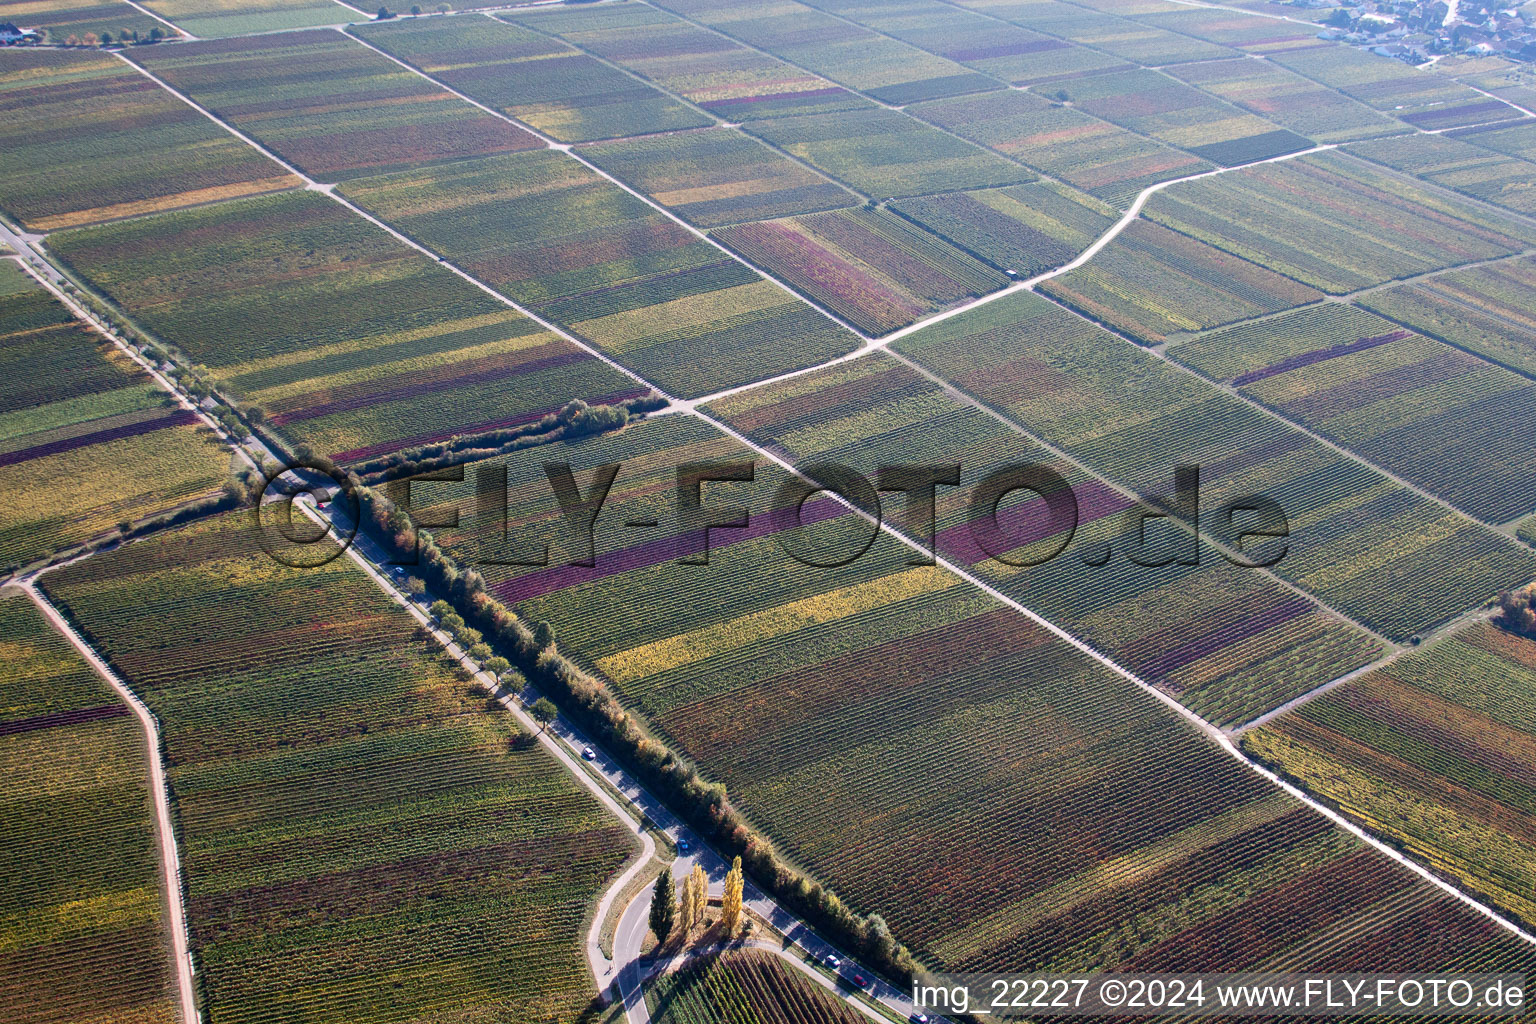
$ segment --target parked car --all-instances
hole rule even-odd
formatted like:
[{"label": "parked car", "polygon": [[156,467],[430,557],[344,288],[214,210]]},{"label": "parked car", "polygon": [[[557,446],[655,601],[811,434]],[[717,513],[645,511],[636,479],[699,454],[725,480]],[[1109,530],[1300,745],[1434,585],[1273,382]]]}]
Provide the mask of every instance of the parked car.
[{"label": "parked car", "polygon": [[823,965],[834,972],[838,970],[841,966],[841,960],[837,955],[829,952],[822,959]]},{"label": "parked car", "polygon": [[590,761],[595,760],[596,755],[594,749],[589,746],[585,746],[582,751],[582,757],[586,760]]}]

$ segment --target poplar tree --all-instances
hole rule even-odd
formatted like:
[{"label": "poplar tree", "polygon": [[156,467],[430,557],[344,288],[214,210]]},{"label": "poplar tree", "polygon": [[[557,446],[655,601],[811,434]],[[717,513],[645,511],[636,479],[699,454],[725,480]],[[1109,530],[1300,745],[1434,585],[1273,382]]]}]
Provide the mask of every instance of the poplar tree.
[{"label": "poplar tree", "polygon": [[670,867],[664,867],[658,878],[649,913],[649,926],[659,942],[664,943],[672,931],[676,913],[675,887]]},{"label": "poplar tree", "polygon": [[682,887],[678,895],[677,920],[683,941],[686,942],[696,922],[694,914],[696,903],[694,896],[694,876],[690,874],[684,878]]},{"label": "poplar tree", "polygon": [[738,855],[733,861],[732,867],[726,876],[722,901],[721,923],[726,936],[734,935],[740,926],[743,903],[744,880],[741,859]]},{"label": "poplar tree", "polygon": [[694,924],[701,928],[706,927],[706,912],[708,896],[708,884],[707,877],[702,866],[696,863],[690,877],[693,884],[693,912],[692,917]]}]

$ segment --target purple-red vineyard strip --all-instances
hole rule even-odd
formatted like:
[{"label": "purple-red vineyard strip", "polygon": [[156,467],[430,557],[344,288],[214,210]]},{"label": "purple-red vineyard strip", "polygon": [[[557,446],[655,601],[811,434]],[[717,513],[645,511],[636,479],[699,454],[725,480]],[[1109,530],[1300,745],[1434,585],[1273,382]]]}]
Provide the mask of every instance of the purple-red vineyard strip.
[{"label": "purple-red vineyard strip", "polygon": [[[1056,532],[1051,526],[1043,501],[1034,499],[998,511],[997,520],[1000,531],[1014,549],[1046,539]],[[1131,506],[1131,500],[1096,480],[1073,486],[1073,495],[1078,507],[1078,528],[1118,513]],[[971,565],[979,564],[990,557],[977,543],[971,532],[971,523],[967,522],[941,531],[936,537],[936,547],[942,555],[962,564]]]},{"label": "purple-red vineyard strip", "polygon": [[0,736],[8,736],[33,731],[74,725],[129,715],[129,709],[121,703],[62,711],[0,723]]},{"label": "purple-red vineyard strip", "polygon": [[1242,386],[1292,370],[1407,338],[1413,334],[1405,329],[1378,336],[1360,338],[1353,342],[1298,354],[1271,365],[1239,375],[1231,382],[1236,386]]},{"label": "purple-red vineyard strip", "polygon": [[[1450,120],[1468,120],[1482,118],[1486,115],[1505,115],[1509,109],[1502,100],[1490,99],[1473,102],[1452,108],[1434,108],[1421,112],[1398,115],[1402,121],[1418,127],[1428,124],[1441,123]],[[1504,120],[1519,117],[1511,111]]]},{"label": "purple-red vineyard strip", "polygon": [[7,453],[0,454],[0,466],[7,466],[115,440],[144,434],[170,427],[195,423],[199,420],[195,413],[183,410],[157,419],[143,421],[116,428],[92,432]]},{"label": "purple-red vineyard strip", "polygon": [[[537,570],[497,585],[494,589],[499,598],[510,603],[531,599],[573,586],[602,579],[635,569],[652,567],[673,559],[698,554],[704,550],[705,531],[694,531],[685,535],[650,541],[597,555],[596,566],[559,566]],[[714,528],[709,539],[712,551],[775,534],[795,524],[792,518],[779,512],[753,514],[746,528]],[[808,500],[802,508],[799,523],[807,526],[851,513],[833,498],[824,497]]]},{"label": "purple-red vineyard strip", "polygon": [[1312,610],[1312,605],[1303,598],[1296,597],[1226,624],[1219,629],[1176,646],[1152,658],[1137,661],[1137,668],[1142,675],[1159,679],[1176,670],[1224,649],[1247,640],[1281,624],[1293,621]]},{"label": "purple-red vineyard strip", "polygon": [[426,382],[416,381],[318,404],[271,416],[269,422],[279,425],[416,397],[532,373],[590,359],[585,352],[571,351],[558,355],[527,362],[504,365],[454,377]]}]

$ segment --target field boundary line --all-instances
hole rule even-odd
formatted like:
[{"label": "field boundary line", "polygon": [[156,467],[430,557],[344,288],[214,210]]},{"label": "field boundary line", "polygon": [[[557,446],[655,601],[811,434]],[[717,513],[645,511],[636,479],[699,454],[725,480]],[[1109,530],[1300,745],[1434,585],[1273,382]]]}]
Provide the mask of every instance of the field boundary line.
[{"label": "field boundary line", "polygon": [[[1200,2],[1196,0],[1171,0],[1171,2],[1193,7],[1243,14],[1266,19],[1286,22],[1321,29],[1327,27],[1322,24],[1284,15],[1263,13],[1229,5]],[[1179,32],[1178,34],[1197,39],[1187,33]],[[1073,4],[1087,10],[1093,10],[1083,5]],[[1070,4],[1074,0],[1065,0]],[[1175,28],[1168,30],[1178,32]]]},{"label": "field boundary line", "polygon": [[[1030,87],[1016,86],[993,75],[962,65],[969,72],[991,78],[999,87],[995,89],[962,94],[956,97],[942,97],[929,101],[916,101],[901,105],[894,105],[873,96],[862,90],[840,83],[824,74],[788,58],[774,53],[714,26],[696,20],[687,14],[660,6],[652,0],[633,0],[666,16],[675,18],[699,30],[716,36],[752,52],[797,69],[847,91],[851,94],[887,110],[904,115],[933,130],[950,137],[962,143],[1020,167],[1041,179],[1057,183],[1112,207],[1114,204],[1095,196],[1016,157],[985,144],[965,137],[946,127],[932,122],[905,108],[920,102],[937,102],[943,99],[962,98],[1012,90],[1027,92],[1031,91]],[[858,23],[819,8],[812,8],[820,13],[867,31],[873,32],[928,55],[948,60],[940,55]],[[1086,111],[1079,111],[1085,116],[1097,121],[1114,126],[1142,138],[1152,138],[1114,124]],[[1002,24],[1013,24],[979,11],[971,12]],[[950,194],[954,191],[968,192],[981,190],[973,188],[943,192],[930,192],[921,195],[933,195]],[[861,195],[865,194],[838,179],[833,180]],[[1178,152],[1186,152],[1153,139],[1152,141]],[[761,140],[772,149],[784,153],[777,145]],[[786,156],[803,163],[802,159],[786,152]],[[818,169],[818,173],[831,177],[828,173]],[[669,95],[676,95],[667,90],[661,89]],[[919,197],[917,196],[903,196],[902,199]],[[1050,36],[1049,33],[1037,32],[1037,34]],[[1080,45],[1067,40],[1072,46]],[[935,232],[928,232],[940,238]],[[1132,67],[1142,67],[1132,63]],[[1005,188],[1013,186],[997,186]]]},{"label": "field boundary line", "polygon": [[198,1024],[202,1019],[197,1007],[193,978],[195,970],[190,951],[178,850],[161,752],[159,731],[154,715],[132,690],[36,587],[34,578],[15,584],[23,590],[56,631],[62,634],[91,667],[133,711],[144,733],[151,788],[156,810],[156,826],[163,883],[166,889],[167,925],[172,937],[180,1012],[183,1024]]},{"label": "field boundary line", "polygon": [[[1144,500],[1133,489],[1105,475],[1099,470],[1034,433],[1008,415],[935,373],[914,359],[902,353],[893,351],[886,355],[945,390],[953,398],[995,420],[1001,425],[1045,449],[1053,455],[1119,494],[1136,502]],[[1260,571],[1280,586],[1383,644],[1387,650],[1393,651],[1402,646],[1330,605],[1322,598],[1275,574],[1272,569],[1265,567]],[[1229,548],[1174,517],[1173,523],[1224,553],[1232,553]]]},{"label": "field boundary line", "polygon": [[432,260],[551,333],[556,334],[636,382],[654,391],[669,403],[677,401],[657,386],[578,336],[545,319],[466,272],[454,264],[335,192],[335,185],[320,183],[224,121],[144,68],[123,57],[125,62],[165,90],[247,144],[305,181],[307,190],[321,193],[366,221],[382,229],[395,239]]},{"label": "field boundary line", "polygon": [[127,4],[142,13],[156,20],[169,27],[187,41],[197,41],[199,38],[167,19],[163,17],[134,0],[122,0]]},{"label": "field boundary line", "polygon": [[[1382,841],[1350,823],[1340,815],[1243,754],[1220,729],[1157,688],[1152,686],[1130,671],[1069,632],[966,571],[948,559],[935,555],[935,564],[941,565],[953,574],[965,580],[1005,605],[1024,615],[1038,625],[1151,695],[1235,757],[1252,770],[1326,817],[1342,826],[1373,847],[1404,864],[1422,877],[1452,894],[1516,935],[1536,946],[1536,938],[1499,914],[1402,855]],[[383,227],[393,235],[447,266],[466,280],[475,284],[489,294],[499,298],[513,308],[522,310],[517,304],[477,279],[354,206],[344,198],[333,194],[333,186],[321,185],[295,169],[297,175],[311,182],[310,188],[322,192],[370,221]],[[694,402],[685,411],[712,425],[744,446],[807,482],[816,482],[800,471],[791,463],[769,449],[755,443],[727,424],[694,408]],[[271,156],[267,150],[146,70],[122,57],[123,60],[141,73],[259,151]],[[1292,154],[1286,154],[1249,164],[1203,172],[1198,176],[1203,177],[1304,155],[1312,151],[1302,151]],[[915,541],[910,540],[889,524],[877,523],[880,530],[889,533],[904,545],[923,554],[928,555],[927,548]],[[572,335],[528,313],[532,319],[563,337],[597,354],[590,346],[580,342]],[[618,368],[633,379],[652,388],[665,397],[665,393],[637,374],[599,354],[604,361]],[[830,496],[855,513],[868,521],[874,521],[865,512],[833,492],[829,492]],[[992,302],[1003,294],[1019,290],[1020,286],[1030,283],[1036,279],[1031,280],[982,298]],[[1146,192],[1171,186],[1181,179],[1151,185]],[[956,314],[959,310],[937,315],[943,319]],[[292,166],[273,156],[281,166]],[[422,73],[396,60],[418,74]],[[1058,272],[1066,272],[1066,268],[1058,268]],[[516,123],[503,115],[498,115],[511,122]],[[1082,317],[1086,322],[1093,323],[1089,318]],[[887,336],[886,343],[893,339]],[[570,147],[562,147],[568,152]]]},{"label": "field boundary line", "polygon": [[[17,262],[29,275],[56,298],[75,317],[86,324],[145,371],[161,389],[167,392],[184,411],[194,413],[235,454],[245,458],[251,467],[260,470],[259,466],[221,424],[174,386],[158,368],[109,329],[89,310],[78,303],[40,273],[23,258],[17,256]],[[52,267],[51,263],[44,259],[44,265]]]},{"label": "field boundary line", "polygon": [[[741,128],[741,122],[732,122],[652,79],[588,49],[580,44],[554,32],[508,21],[497,14],[514,13],[517,8],[479,12],[497,21],[530,31],[570,47],[711,119],[714,123],[706,126],[624,135],[569,144],[573,150],[592,146],[654,138],[717,129],[726,129],[786,159],[822,180],[844,190],[855,200],[850,206],[833,209],[858,208],[873,197],[832,176],[801,158]],[[818,210],[803,214],[790,214],[768,218],[759,218],[714,225],[709,230],[801,216],[811,216],[833,210]],[[549,0],[557,7],[567,0]],[[830,84],[838,84],[820,76]]]},{"label": "field boundary line", "polygon": [[[1310,149],[1284,154],[1245,164],[1216,168],[1153,184],[1142,190],[1126,211],[1092,243],[1069,262],[946,310],[940,311],[880,337],[868,340],[863,348],[816,365],[785,372],[759,381],[737,386],[698,398],[679,402],[683,407],[705,404],[837,365],[889,347],[891,343],[940,322],[968,312],[1022,291],[1034,291],[1038,284],[1073,271],[1084,265],[1135,222],[1151,196],[1164,189],[1187,182],[1254,167],[1298,158],[1337,148],[1338,144],[1323,144]],[[1068,310],[1075,315],[1096,324],[1075,310]]]},{"label": "field boundary line", "polygon": [[[1463,81],[1458,77],[1450,76],[1451,80],[1462,86],[1489,98],[1494,99],[1522,112],[1527,116],[1536,117],[1536,111],[1506,98]],[[1459,126],[1453,129],[1439,129],[1440,132],[1455,130],[1474,126]],[[1505,123],[1512,127],[1521,122],[1516,119]]]},{"label": "field boundary line", "polygon": [[[812,308],[850,332],[857,338],[868,341],[868,337],[840,317],[814,302],[738,254],[728,249],[701,230],[576,152],[576,143],[563,143],[528,124],[472,98],[416,67],[390,54],[346,29],[336,29],[342,34],[491,115],[528,132],[545,144],[548,148],[564,154],[596,174],[606,179],[698,238],[794,298]],[[521,28],[495,18],[490,12],[478,12],[488,19],[510,27]],[[624,73],[649,88],[656,88],[650,83],[624,70]],[[662,95],[677,99],[670,94],[657,89]],[[585,55],[584,51],[571,47],[576,52]],[[547,33],[535,33],[547,37]]]},{"label": "field boundary line", "polygon": [[1229,735],[1236,739],[1253,729],[1261,727],[1291,711],[1307,704],[1332,690],[1394,663],[1408,649],[1399,649],[1386,656],[1318,686],[1230,730]]},{"label": "field boundary line", "polygon": [[[1346,459],[1383,477],[1482,530],[1487,531],[1518,547],[1518,543],[1498,529],[1497,525],[1480,520],[1438,496],[1364,457],[1267,407],[1229,384],[1215,381],[1169,356],[1161,347],[1156,348],[1140,345],[1122,336],[1105,325],[1079,312],[1061,300],[1047,293],[1036,294],[1099,329],[1123,344],[1144,352],[1182,373],[1189,375],[1206,386],[1234,398],[1263,416],[1301,433]],[[1422,632],[1435,631],[1484,603],[1486,597],[1459,612],[1429,624]],[[1349,621],[1366,628],[1351,617]]]},{"label": "field boundary line", "polygon": [[[605,988],[604,979],[611,979],[616,972],[615,966],[602,954],[599,937],[606,912],[623,887],[649,864],[656,851],[654,841],[641,823],[620,808],[616,798],[578,765],[573,757],[519,708],[510,693],[497,698],[530,733],[538,737],[555,755],[557,760],[599,799],[600,803],[641,839],[641,850],[629,867],[622,872],[604,892],[586,936],[587,963],[599,992]],[[160,371],[101,325],[93,315],[38,274],[20,254],[4,257],[15,261],[63,304],[77,318],[114,343],[150,374],[158,385],[172,396],[182,407],[195,413],[224,437],[221,427],[164,378]],[[425,614],[396,593],[385,577],[375,569],[353,544],[347,550],[369,576],[427,627],[437,641],[463,664],[468,653],[455,650],[456,644],[433,626]],[[69,559],[45,566],[15,585],[29,591],[34,601],[45,600],[34,588],[32,581],[42,574],[88,558],[96,552],[88,550]],[[260,470],[260,465],[242,445],[226,438],[234,452],[252,467]],[[476,677],[495,694],[499,686],[493,677],[474,666]],[[84,640],[71,635],[69,639],[90,658],[95,656]],[[151,748],[154,757],[158,757],[158,734],[150,720]],[[324,523],[304,502],[299,507],[318,522]],[[184,1024],[199,1024],[193,1001],[194,1015],[185,1018]],[[276,456],[258,440],[257,444],[272,458]],[[186,959],[189,970],[195,972],[189,952]],[[130,703],[135,699],[125,686],[118,692],[128,692]],[[108,681],[118,687],[115,677],[107,675]],[[646,811],[629,801],[644,817]],[[168,793],[162,778],[161,793]],[[171,850],[176,850],[172,833]],[[179,879],[179,860],[176,864]]]},{"label": "field boundary line", "polygon": [[[951,0],[936,0],[947,6],[1039,34],[1063,40],[1072,45],[1130,62],[1134,67],[1166,73],[1162,70],[1168,67],[1186,66],[1184,64],[1156,66],[1146,65],[1088,44],[1081,43],[1059,35],[1003,18],[985,11],[973,10]],[[1281,21],[1322,30],[1329,27],[1321,23],[1298,19],[1283,15],[1260,12],[1228,5],[1204,2],[1200,0],[1171,0],[1171,2],[1190,7],[1221,11],[1269,20]],[[1202,38],[1180,30],[1158,25],[1153,25],[1135,20],[1132,16],[1122,15],[1092,7],[1072,0],[1064,0],[1069,4],[1087,12],[1107,15],[1129,24],[1144,28],[1159,28],[1198,42],[1221,46],[1227,45]],[[1386,111],[1381,111],[1350,95],[1338,87],[1324,82],[1283,65],[1276,65],[1346,99],[1366,107],[1390,119],[1394,118],[1392,114]],[[1450,81],[1502,103],[1527,115],[1536,117],[1536,111],[1488,91],[1469,84],[1454,76],[1442,76]],[[1263,116],[1240,105],[1224,99],[1192,83],[1182,82],[1204,95],[1266,120]],[[1444,129],[1426,130],[1405,122],[1401,122],[1406,130],[1404,134],[1438,134],[1449,131],[1476,126],[1470,125]],[[1240,56],[1269,61],[1269,54],[1227,46]],[[1325,45],[1341,46],[1347,49],[1359,51],[1358,47],[1335,40],[1320,40]],[[1126,128],[1134,134],[1160,142],[1151,136]],[[1161,144],[1182,152],[1189,152],[1165,142]],[[1418,71],[1425,71],[1428,65],[1418,66],[1409,66]],[[1239,57],[1216,59],[1240,59]],[[1175,81],[1183,81],[1170,75]],[[1285,128],[1277,123],[1276,128]],[[1186,62],[1190,64],[1203,62]]]},{"label": "field boundary line", "polygon": [[[1438,75],[1432,71],[1426,70],[1427,65],[1417,67],[1409,65],[1412,70],[1433,75],[1443,81],[1449,81],[1467,88],[1472,91],[1503,103],[1511,108],[1519,111],[1526,115],[1536,117],[1536,112],[1507,99],[1468,84],[1453,76],[1446,76]],[[1349,99],[1355,99],[1336,86],[1331,85],[1301,71],[1287,67],[1283,65],[1278,65],[1289,71],[1321,87],[1338,93]],[[1408,125],[1417,134],[1437,134],[1450,130],[1458,130],[1465,127],[1472,127],[1471,125],[1439,130],[1435,132],[1430,132],[1412,125]],[[1323,41],[1329,45],[1340,46],[1352,50],[1358,49],[1352,45],[1335,40]],[[1177,3],[1191,3],[1193,0],[1172,0]],[[1258,17],[1270,17],[1254,12],[1246,12]],[[1519,123],[1519,119],[1515,119],[1509,122],[1511,125]],[[1393,116],[1385,111],[1378,111],[1390,117]],[[1200,4],[1191,4],[1195,6],[1204,6]],[[1355,140],[1359,141],[1371,141],[1369,140]],[[1390,60],[1394,58],[1382,58]]]},{"label": "field boundary line", "polygon": [[[1223,4],[1204,2],[1200,0],[1171,0],[1171,2],[1186,6],[1213,10],[1217,10],[1269,20],[1280,21],[1306,26],[1324,31],[1328,26],[1322,23],[1299,19],[1284,15],[1256,11]],[[1444,76],[1455,83],[1487,97],[1503,103],[1512,108],[1530,116],[1536,117],[1536,111],[1476,86],[1470,84],[1455,76]],[[1144,27],[1155,27],[1162,28],[1165,26],[1150,26],[1135,20],[1131,17],[1115,14],[1075,2],[1075,0],[1064,0],[1068,3],[1086,11],[1110,15],[1132,24]],[[1337,87],[1328,84],[1289,68],[1284,69],[1305,78],[1324,88],[1339,94],[1358,103],[1369,106],[1345,93]],[[1413,131],[1428,134],[1438,134],[1442,132],[1459,129],[1440,129],[1433,131],[1427,131],[1412,125],[1406,125]],[[1164,29],[1194,40],[1205,42],[1212,42],[1191,34],[1174,29]],[[1332,45],[1342,46],[1357,51],[1357,47],[1334,40],[1321,40],[1321,42]],[[1239,53],[1264,59],[1268,59],[1268,55],[1237,49]],[[960,10],[970,10],[950,0],[937,0]],[[1426,71],[1428,64],[1419,66],[1409,65],[1413,70],[1422,71],[1432,74],[1435,72]],[[984,12],[974,11],[972,13],[982,14],[988,17],[995,17]],[[1074,42],[1074,45],[1080,45],[1091,50],[1096,48]],[[1393,116],[1385,111],[1377,111],[1388,117]],[[1015,22],[1005,22],[1021,27],[1028,28]],[[1028,29],[1033,32],[1039,29]],[[1048,35],[1052,33],[1040,33]],[[1218,43],[1214,45],[1226,45]],[[1206,90],[1201,89],[1202,94]],[[1058,36],[1055,38],[1066,38]],[[1100,50],[1099,52],[1109,52]],[[1144,67],[1147,65],[1138,65]]]},{"label": "field boundary line", "polygon": [[[1233,738],[1238,738],[1250,730],[1264,726],[1285,714],[1307,704],[1330,691],[1370,672],[1384,668],[1414,651],[1415,647],[1402,646],[1388,655],[1338,678],[1320,685],[1228,731]],[[1498,610],[1479,607],[1454,618],[1422,638],[1422,648],[1459,632],[1477,622],[1488,622]]]},{"label": "field boundary line", "polygon": [[[1536,375],[1505,364],[1496,359],[1475,352],[1374,310],[1359,306],[1361,299],[1377,292],[1416,284],[1456,272],[1474,270],[1501,263],[1536,257],[1536,247],[1516,253],[1444,267],[1368,286],[1340,295],[1326,295],[1315,301],[1208,328],[1186,332],[1149,348],[1176,349],[1206,335],[1270,321],[1305,310],[1318,308],[1328,303],[1352,305],[1447,345],[1458,348],[1483,360],[1535,379]],[[1193,235],[1162,225],[1167,230],[1198,241]],[[1451,300],[1466,308],[1474,309],[1459,300]]]},{"label": "field boundary line", "polygon": [[[967,13],[999,21],[1038,35],[1059,39],[1074,47],[1104,55],[1119,60],[1128,61],[1134,68],[1151,72],[1176,83],[1188,86],[1200,93],[1209,100],[1226,108],[1236,114],[1246,114],[1271,124],[1277,129],[1289,131],[1284,126],[1274,122],[1223,97],[1178,79],[1168,73],[1163,69],[1182,65],[1151,65],[1132,60],[1106,50],[1037,28],[1025,26],[1015,22],[1007,22],[990,13],[974,10],[943,0],[937,0],[945,5]],[[960,93],[953,96],[935,97],[931,100],[915,100],[908,103],[890,107],[905,114],[907,106],[923,102],[939,102],[951,99],[961,99],[1003,90],[1025,91],[1040,96],[1034,89],[1034,85],[1018,86],[1011,81],[948,57],[922,46],[909,42],[887,32],[826,9],[808,3],[804,5],[822,14],[833,18],[850,26],[864,30],[941,60],[946,60],[967,71],[991,79],[1001,87],[997,90],[978,90],[974,92]],[[1190,151],[1172,145],[1145,133],[1131,129],[1123,125],[1118,125],[1088,111],[1072,108],[1080,113],[1100,121],[1114,125],[1123,130],[1150,140],[1168,148],[1181,152]],[[1124,16],[1074,3],[1070,0],[1065,1],[1088,13],[1106,15],[1129,25],[1144,28],[1161,28],[1133,21]],[[1002,153],[985,144],[966,139],[940,126],[931,125],[936,128],[988,151],[1012,160],[1032,170],[1036,169],[1017,159]],[[1197,38],[1186,33],[1174,32],[1193,41],[1219,46],[1226,45]],[[1037,84],[1062,84],[1073,80],[1066,79],[1051,83],[1034,83]],[[872,100],[875,98],[859,90],[854,90],[860,95]],[[1116,73],[1113,69],[1105,69],[1099,73],[1107,74]],[[914,114],[908,114],[926,124],[930,123]],[[1293,132],[1292,133],[1313,142],[1309,137]],[[1211,60],[1226,59],[1236,59],[1231,57],[1209,59]],[[649,5],[651,0],[641,0]],[[1091,73],[1082,77],[1094,77]],[[1190,63],[1202,63],[1205,61],[1195,61]],[[1239,54],[1244,51],[1234,51]]]},{"label": "field boundary line", "polygon": [[[933,130],[950,137],[957,141],[1020,167],[1036,176],[1038,180],[1052,182],[1085,195],[1113,208],[1114,204],[1100,198],[1064,180],[1001,150],[961,135],[951,129],[928,120],[906,108],[917,102],[936,102],[945,99],[988,94],[994,92],[1013,91],[1032,92],[1032,86],[1016,86],[1005,80],[962,64],[969,72],[990,78],[998,84],[998,89],[962,94],[957,97],[941,97],[931,101],[914,101],[908,104],[894,105],[873,96],[862,90],[840,83],[820,72],[756,45],[721,29],[696,20],[690,15],[661,6],[652,0],[632,0],[668,17],[674,18],[703,32],[708,33],[750,51],[799,70],[847,91],[851,94],[877,106],[909,117]],[[812,8],[820,13],[867,31],[872,32],[931,56],[947,60],[943,56],[859,23],[820,8]],[[859,195],[867,194],[821,170],[776,145],[743,131],[769,148],[813,170]],[[1182,153],[1187,152],[1140,132],[1115,124],[1085,110],[1077,110],[1084,116],[1147,140],[1156,145]],[[956,8],[1001,24],[1021,27],[983,11],[971,11],[966,8]],[[1038,34],[1063,40],[1070,45],[1092,50],[1093,48],[1035,29],[1028,29]],[[902,197],[902,199],[919,198],[925,196],[951,194],[951,192],[938,191]],[[651,81],[652,86],[668,95],[681,99],[682,97]],[[944,241],[949,241],[928,228],[917,225],[924,231]],[[1143,68],[1144,66],[1128,61],[1130,68]],[[1210,96],[1215,100],[1223,102],[1220,97]],[[977,191],[980,189],[964,189],[959,191]],[[1003,188],[1015,186],[998,186]]]},{"label": "field boundary line", "polygon": [[[1340,144],[1340,156],[1390,178],[1394,178],[1448,199],[1478,208],[1491,217],[1501,218],[1519,222],[1528,227],[1536,227],[1536,216],[1500,206],[1480,197],[1455,190],[1439,183],[1370,159],[1360,155],[1348,148],[1361,143],[1354,142]],[[1508,156],[1497,151],[1476,147],[1491,157]],[[1517,120],[1506,123],[1512,124],[1521,123]]]}]

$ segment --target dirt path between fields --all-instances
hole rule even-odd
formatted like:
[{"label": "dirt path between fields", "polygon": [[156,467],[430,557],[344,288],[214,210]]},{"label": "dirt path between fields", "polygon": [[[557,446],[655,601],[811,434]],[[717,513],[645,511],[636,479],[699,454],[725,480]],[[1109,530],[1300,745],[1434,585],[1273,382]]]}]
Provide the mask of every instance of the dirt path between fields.
[{"label": "dirt path between fields", "polygon": [[133,711],[144,730],[151,791],[156,811],[156,834],[166,898],[167,924],[173,943],[178,1007],[183,1024],[197,1024],[200,1019],[196,1005],[192,962],[189,948],[175,831],[170,809],[168,788],[160,753],[158,726],[152,713],[30,581],[18,584],[56,630],[64,636],[93,669]]}]

